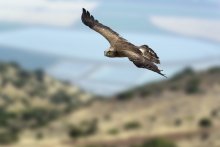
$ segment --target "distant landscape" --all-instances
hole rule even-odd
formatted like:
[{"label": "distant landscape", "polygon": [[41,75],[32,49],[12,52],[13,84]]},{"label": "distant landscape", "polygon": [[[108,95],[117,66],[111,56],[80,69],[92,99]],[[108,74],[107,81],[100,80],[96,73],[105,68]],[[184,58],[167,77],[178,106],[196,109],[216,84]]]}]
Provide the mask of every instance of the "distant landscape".
[{"label": "distant landscape", "polygon": [[[220,147],[220,26],[220,0],[139,0],[135,1],[129,0],[113,0],[109,1],[97,0],[0,0],[0,131],[0,147]],[[153,49],[158,56],[161,62],[158,66],[168,78],[142,68],[138,68],[127,58],[108,58],[104,55],[104,51],[109,48],[109,43],[104,37],[83,24],[81,18],[82,8],[88,10],[96,20],[112,29],[125,39],[137,46],[146,45]]]},{"label": "distant landscape", "polygon": [[83,92],[78,88],[69,84],[68,82],[56,80],[48,76],[41,70],[29,71],[25,70],[15,63],[8,63],[0,62],[0,85],[1,89],[0,98],[0,144],[6,144],[19,141],[19,135],[26,130],[30,130],[40,128],[55,120],[61,116],[70,112],[77,108],[82,103],[86,101],[92,97]]},{"label": "distant landscape", "polygon": [[220,145],[219,138],[220,134],[218,130],[220,126],[220,67],[214,67],[205,71],[197,72],[188,68],[168,79],[152,83],[135,88],[105,99],[87,93],[72,85],[65,81],[59,81],[49,76],[42,70],[29,71],[25,70],[15,63],[8,63],[0,62],[0,85],[1,89],[0,98],[0,144],[19,147],[28,146],[49,146],[104,147],[158,147],[179,147],[194,146],[192,147],[210,146],[214,147]]}]

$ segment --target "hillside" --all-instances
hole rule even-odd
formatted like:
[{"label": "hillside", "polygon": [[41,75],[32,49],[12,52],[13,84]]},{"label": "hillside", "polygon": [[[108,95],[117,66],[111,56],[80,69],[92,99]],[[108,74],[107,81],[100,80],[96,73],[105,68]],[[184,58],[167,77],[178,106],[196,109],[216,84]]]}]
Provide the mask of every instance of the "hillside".
[{"label": "hillside", "polygon": [[213,86],[212,85],[220,82],[220,77],[219,79],[220,72],[220,68],[218,67],[214,67],[206,71],[200,72],[199,73],[194,71],[190,68],[187,68],[180,72],[175,75],[167,80],[156,82],[151,83],[146,85],[143,85],[119,94],[115,97],[122,100],[125,99],[129,99],[135,97],[143,97],[145,98],[149,96],[161,95],[164,92],[171,92],[178,93],[176,92],[183,93],[191,95],[189,94],[203,93],[209,89],[209,86]]},{"label": "hillside", "polygon": [[[212,68],[212,69],[198,73],[190,69],[187,69],[171,78],[167,80],[149,84],[139,87],[110,99],[96,100],[52,122],[46,127],[44,127],[35,132],[27,131],[22,134],[20,141],[14,146],[55,146],[59,147],[63,146],[86,147],[90,146],[95,147],[152,147],[152,144],[160,144],[160,147],[167,145],[166,147],[209,147],[207,146],[216,147],[220,144],[219,138],[220,116],[220,68]],[[37,136],[40,131],[41,135],[40,140]],[[156,140],[150,140],[154,138]]]},{"label": "hillside", "polygon": [[66,82],[56,80],[45,74],[42,70],[30,71],[25,70],[15,63],[5,63],[1,62],[0,65],[0,144],[4,144],[18,140],[19,134],[28,129],[34,129],[39,128],[46,125],[53,120],[57,119],[62,115],[66,114],[76,109],[82,103],[86,102],[91,96],[82,91],[77,87],[71,85]]}]

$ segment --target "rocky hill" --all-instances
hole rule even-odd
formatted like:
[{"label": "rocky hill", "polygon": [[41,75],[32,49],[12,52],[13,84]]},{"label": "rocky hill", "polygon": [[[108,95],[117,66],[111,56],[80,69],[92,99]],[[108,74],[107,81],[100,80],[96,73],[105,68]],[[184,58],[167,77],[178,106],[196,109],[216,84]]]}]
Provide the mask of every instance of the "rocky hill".
[{"label": "rocky hill", "polygon": [[15,141],[17,140],[20,133],[27,129],[39,128],[46,125],[50,122],[57,119],[61,116],[68,113],[73,111],[83,103],[90,99],[91,95],[87,94],[79,89],[78,87],[70,85],[66,82],[56,80],[45,74],[42,70],[30,71],[25,70],[15,63],[5,63],[1,62],[0,65],[0,144],[3,144]]},{"label": "rocky hill", "polygon": [[35,132],[29,130],[22,133],[19,142],[13,146],[37,146],[80,147],[154,147],[216,147],[220,144],[219,140],[220,114],[220,68],[214,68],[199,73],[189,69],[187,69],[171,78],[167,80],[149,84],[142,86],[121,94],[111,99],[97,99],[62,117],[56,120],[51,122],[48,126],[35,130]]},{"label": "rocky hill", "polygon": [[[59,82],[45,75],[42,82],[40,71],[31,72],[31,76],[27,79],[34,82],[23,84],[14,84],[24,82],[16,82],[19,76],[13,76],[20,73],[17,66],[12,64],[9,71],[5,76],[14,75],[8,79],[14,79],[7,82],[2,82],[5,92],[8,87],[12,87],[18,91],[16,95],[10,95],[6,93],[12,101],[7,101],[3,100],[0,123],[2,127],[0,131],[2,132],[0,138],[1,143],[8,143],[5,141],[16,140],[10,146],[20,147],[27,146],[37,147],[41,146],[68,147],[164,147],[215,147],[219,146],[220,108],[220,68],[216,67],[203,72],[196,72],[189,68],[177,74],[168,80],[160,81],[141,86],[108,99],[95,99],[83,105],[75,105],[82,102],[80,97],[85,95],[77,90],[78,95],[74,97],[71,93],[75,87],[72,87],[65,83]],[[33,95],[30,89],[34,90],[34,87],[43,83],[47,86],[41,89],[38,95]],[[20,95],[19,91],[23,91],[31,100],[27,102],[23,102],[22,97],[17,97]],[[54,99],[54,95],[60,87],[63,93]],[[69,99],[67,95],[72,95],[75,99],[72,103]],[[19,137],[13,136],[14,132],[19,132]],[[53,80],[56,84],[50,84]],[[63,85],[66,88],[62,89]],[[39,102],[44,101],[44,103]]]},{"label": "rocky hill", "polygon": [[220,68],[218,67],[214,67],[206,71],[200,72],[199,73],[194,71],[190,68],[186,68],[186,69],[178,73],[172,77],[167,80],[156,82],[155,82],[131,89],[125,92],[121,93],[116,96],[117,98],[122,100],[124,99],[128,99],[136,97],[142,97],[144,98],[157,95],[161,95],[164,92],[171,92],[178,93],[176,92],[187,94],[205,93],[212,85],[220,82],[220,77],[219,79],[220,72]]}]

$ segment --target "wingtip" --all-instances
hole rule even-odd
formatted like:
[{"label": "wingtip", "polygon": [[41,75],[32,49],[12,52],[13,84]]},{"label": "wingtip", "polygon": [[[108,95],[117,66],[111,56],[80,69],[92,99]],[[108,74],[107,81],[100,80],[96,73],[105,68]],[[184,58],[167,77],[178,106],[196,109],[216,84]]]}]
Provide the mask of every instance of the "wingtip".
[{"label": "wingtip", "polygon": [[85,13],[86,11],[86,9],[84,8],[82,8],[82,12]]},{"label": "wingtip", "polygon": [[168,78],[166,75],[161,73],[162,76],[166,78]]},{"label": "wingtip", "polygon": [[161,69],[159,73],[158,71],[158,73],[166,78],[169,78],[164,74],[160,72],[162,71],[164,70],[162,70]]}]

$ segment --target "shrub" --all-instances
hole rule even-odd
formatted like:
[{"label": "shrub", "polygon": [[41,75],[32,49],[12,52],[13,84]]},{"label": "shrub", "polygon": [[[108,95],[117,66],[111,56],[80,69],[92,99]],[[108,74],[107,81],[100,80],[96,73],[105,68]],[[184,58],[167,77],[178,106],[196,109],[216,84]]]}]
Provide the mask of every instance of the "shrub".
[{"label": "shrub", "polygon": [[185,92],[188,94],[194,94],[199,92],[200,90],[199,86],[200,84],[200,79],[196,77],[191,77],[193,78],[190,78],[187,82],[185,86]]},{"label": "shrub", "polygon": [[132,122],[128,122],[124,125],[124,129],[127,130],[132,130],[137,129],[141,127],[140,123],[136,121],[130,121]]},{"label": "shrub", "polygon": [[13,132],[8,131],[4,132],[1,132],[0,135],[0,144],[8,144],[16,142],[18,139],[18,133],[17,132]]},{"label": "shrub", "polygon": [[39,70],[35,70],[34,73],[36,77],[36,78],[39,82],[43,82],[44,80],[44,75],[45,75],[43,70],[41,69],[37,69]]},{"label": "shrub", "polygon": [[0,71],[1,73],[5,73],[8,67],[9,66],[5,63],[0,63]]},{"label": "shrub", "polygon": [[3,109],[0,109],[0,127],[5,127],[9,126],[10,119],[11,120],[13,119],[17,116],[13,113],[7,112]]},{"label": "shrub", "polygon": [[203,128],[208,128],[212,126],[212,121],[208,118],[202,118],[199,122],[199,126]]},{"label": "shrub", "polygon": [[19,78],[26,79],[30,78],[31,75],[30,72],[26,71],[21,69],[22,70],[18,70],[17,73],[17,75]]},{"label": "shrub", "polygon": [[211,116],[214,117],[219,117],[220,115],[220,109],[213,109],[211,112]]},{"label": "shrub", "polygon": [[69,137],[73,138],[77,138],[81,136],[83,136],[84,133],[83,132],[80,128],[73,125],[71,125],[69,129],[69,133],[68,131]]},{"label": "shrub", "polygon": [[45,97],[47,93],[46,90],[47,92],[47,86],[43,84],[35,84],[37,85],[33,86],[31,90],[28,91],[30,92],[28,92],[31,97],[37,96],[41,97]]},{"label": "shrub", "polygon": [[143,144],[136,146],[139,147],[177,147],[177,146],[174,142],[164,139],[159,138],[155,138],[155,139],[145,141]]},{"label": "shrub", "polygon": [[117,95],[116,98],[119,100],[123,100],[121,101],[126,100],[124,101],[128,100],[132,99],[132,98],[134,95],[133,91],[127,91],[129,92],[122,93]]},{"label": "shrub", "polygon": [[215,73],[220,73],[220,67],[214,67],[210,69],[209,68],[208,73],[214,74]]},{"label": "shrub", "polygon": [[73,99],[72,96],[68,95],[65,91],[61,90],[58,91],[54,94],[52,95],[50,100],[51,100],[52,103],[57,104],[67,103],[71,103],[72,99]]},{"label": "shrub", "polygon": [[69,137],[74,138],[78,138],[83,136],[87,136],[95,134],[97,131],[97,123],[98,123],[97,119],[94,119],[90,121],[84,121],[83,124],[79,125],[81,126],[71,125],[68,133],[69,135]]},{"label": "shrub", "polygon": [[28,109],[22,112],[21,113],[21,118],[22,120],[20,121],[24,122],[24,124],[28,125],[32,128],[40,127],[43,126],[52,120],[53,120],[58,116],[58,112],[55,110],[49,110],[41,108],[31,108],[33,109]]},{"label": "shrub", "polygon": [[36,139],[40,140],[44,138],[44,134],[42,132],[38,132],[36,135]]},{"label": "shrub", "polygon": [[182,124],[182,120],[180,119],[176,119],[174,123],[176,127],[177,126],[180,126]]},{"label": "shrub", "polygon": [[17,69],[21,69],[20,65],[16,62],[12,62],[14,61],[10,62],[9,64],[5,63],[7,65],[9,65]]},{"label": "shrub", "polygon": [[108,133],[108,134],[115,135],[119,133],[119,130],[115,128],[113,128],[109,130]]},{"label": "shrub", "polygon": [[88,123],[88,124],[85,131],[85,135],[90,135],[95,134],[97,130],[98,120],[96,119],[94,119],[89,122],[91,123]]},{"label": "shrub", "polygon": [[19,78],[18,79],[12,80],[13,85],[17,88],[21,88],[25,86],[28,81],[26,80],[28,79]]}]

